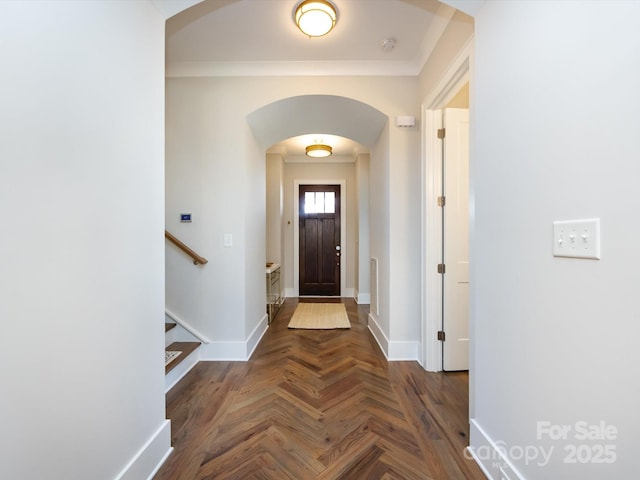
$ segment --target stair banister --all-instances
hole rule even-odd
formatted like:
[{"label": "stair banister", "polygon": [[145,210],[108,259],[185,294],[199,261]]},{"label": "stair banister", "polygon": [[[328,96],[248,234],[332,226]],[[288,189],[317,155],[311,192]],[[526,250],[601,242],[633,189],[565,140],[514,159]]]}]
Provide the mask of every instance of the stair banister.
[{"label": "stair banister", "polygon": [[165,237],[193,259],[193,264],[196,265],[202,264],[203,265],[208,263],[207,259],[201,256],[165,229]]}]

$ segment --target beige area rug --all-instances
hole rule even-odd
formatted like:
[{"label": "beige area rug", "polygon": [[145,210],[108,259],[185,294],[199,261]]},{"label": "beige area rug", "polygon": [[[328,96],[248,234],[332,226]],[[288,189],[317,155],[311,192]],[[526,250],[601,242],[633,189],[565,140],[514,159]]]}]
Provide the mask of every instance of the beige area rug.
[{"label": "beige area rug", "polygon": [[346,329],[350,328],[350,324],[344,303],[299,303],[289,323],[288,328],[297,329]]}]

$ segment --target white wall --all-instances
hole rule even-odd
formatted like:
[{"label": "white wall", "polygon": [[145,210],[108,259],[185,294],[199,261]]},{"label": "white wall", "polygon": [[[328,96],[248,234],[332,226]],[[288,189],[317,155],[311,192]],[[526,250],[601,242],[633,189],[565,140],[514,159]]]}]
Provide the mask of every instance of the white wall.
[{"label": "white wall", "polygon": [[245,256],[244,260],[245,270],[244,288],[245,324],[245,336],[247,340],[246,353],[247,357],[253,351],[268,326],[268,319],[266,311],[266,291],[265,270],[266,248],[266,223],[267,215],[265,203],[266,193],[266,168],[265,151],[257,142],[247,123],[244,130],[246,139],[243,144],[247,146],[245,162],[246,179],[244,197],[249,200],[245,204]]},{"label": "white wall", "polygon": [[357,193],[358,202],[357,207],[358,222],[356,246],[357,250],[356,273],[355,288],[356,286],[356,298],[359,304],[370,304],[370,240],[370,212],[369,208],[370,186],[370,154],[358,154],[356,161],[356,171]]},{"label": "white wall", "polygon": [[[246,135],[246,116],[263,106],[282,99],[300,95],[323,94],[344,96],[370,105],[392,118],[398,115],[418,115],[418,80],[414,77],[376,77],[364,79],[355,77],[244,77],[240,78],[167,78],[167,227],[213,262],[202,268],[196,268],[178,252],[167,249],[167,306],[216,342],[243,342],[262,319],[257,318],[238,323],[239,318],[264,307],[264,294],[247,296],[244,286],[249,274],[244,256],[247,224],[242,218],[249,202],[261,206],[264,212],[265,189],[254,191],[249,185],[265,184],[265,155],[262,151],[262,168],[257,168],[255,152]],[[386,191],[381,194],[393,203],[379,203],[380,209],[371,209],[372,220],[379,215],[388,217],[390,210],[419,222],[419,208],[407,210],[407,203],[419,199],[419,134],[414,132],[385,133],[391,142],[385,140],[379,163],[371,160],[372,170],[376,164],[389,173],[390,149],[394,149],[393,162],[399,165],[397,174],[378,176]],[[399,295],[395,303],[400,312],[393,315],[388,305],[383,323],[387,335],[397,336],[399,341],[415,340],[419,331],[419,282],[413,283],[411,274],[406,278],[396,274],[395,287]],[[394,232],[398,246],[414,248],[419,256],[419,229],[404,220]],[[251,237],[251,242],[262,242],[262,256],[256,263],[256,276],[264,287],[264,261],[266,237],[264,229]],[[243,248],[222,248],[223,233],[232,233]],[[184,208],[194,212],[194,223],[185,225],[178,224],[178,215]],[[398,272],[404,271],[410,263],[416,268],[415,276],[419,280],[418,262],[400,259]],[[390,264],[388,242],[375,253]],[[397,325],[394,332],[390,331],[389,315]],[[409,169],[415,167],[415,181],[409,177]],[[245,313],[244,303],[251,304]],[[389,302],[388,292],[384,301]]]},{"label": "white wall", "polygon": [[270,153],[266,155],[266,234],[267,238],[266,245],[267,247],[265,260],[281,264],[284,270],[283,260],[284,256],[283,235],[283,231],[286,226],[283,215],[283,176],[284,162],[281,154],[277,153]]},{"label": "white wall", "polygon": [[[390,131],[390,141],[393,146],[389,153],[389,181],[391,186],[389,199],[392,210],[390,217],[389,226],[391,234],[389,238],[390,258],[389,272],[390,276],[390,305],[395,318],[420,318],[421,276],[420,266],[421,244],[421,234],[419,226],[421,221],[421,210],[419,206],[421,201],[420,158],[421,154],[420,145],[421,140],[419,128],[401,128],[393,127]],[[390,339],[395,342],[406,342],[406,349],[400,343],[390,350],[390,359],[417,359],[420,333],[420,322],[399,322],[395,321],[391,324]],[[393,232],[412,232],[411,235],[397,235]],[[411,114],[419,118],[419,108]]]},{"label": "white wall", "polygon": [[[389,136],[388,129],[385,129],[380,136],[378,143],[370,154],[370,200],[369,204],[370,218],[370,251],[371,257],[377,260],[378,289],[376,305],[372,306],[370,317],[370,327],[385,353],[388,353],[388,344],[390,333],[390,285],[389,281],[390,245],[391,230],[390,232],[391,199],[389,179],[391,166],[389,160]],[[375,312],[377,306],[377,316]]]},{"label": "white wall", "polygon": [[[475,118],[472,181],[475,191],[475,216],[472,248],[475,338],[474,379],[476,394],[474,428],[478,427],[471,441],[477,448],[487,441],[502,442],[523,479],[570,479],[635,478],[640,470],[637,442],[640,425],[637,397],[640,387],[638,378],[640,322],[637,293],[640,256],[636,241],[640,228],[634,221],[640,217],[640,203],[637,198],[640,175],[639,63],[640,29],[640,2],[553,2],[530,1],[488,2],[476,17],[475,90],[471,105]],[[602,260],[555,259],[552,255],[552,221],[592,217],[601,218]],[[575,423],[582,421],[592,425],[602,422],[618,429],[616,438],[588,441],[576,439]],[[598,445],[611,445],[617,459],[612,463],[564,463],[573,445],[583,449],[584,460],[598,453]],[[517,458],[515,447],[555,448],[547,467]],[[551,441],[547,435],[536,435],[539,421],[571,427],[565,440]],[[500,479],[492,460],[486,466]]]},{"label": "white wall", "polygon": [[4,226],[0,240],[0,317],[2,321],[0,359],[0,423],[3,427],[0,454],[0,478],[114,479],[134,461],[125,478],[146,478],[169,448],[170,434],[164,411],[163,317],[164,295],[163,184],[164,20],[150,2],[46,2],[0,1],[0,58],[4,71],[0,99],[0,211]]}]

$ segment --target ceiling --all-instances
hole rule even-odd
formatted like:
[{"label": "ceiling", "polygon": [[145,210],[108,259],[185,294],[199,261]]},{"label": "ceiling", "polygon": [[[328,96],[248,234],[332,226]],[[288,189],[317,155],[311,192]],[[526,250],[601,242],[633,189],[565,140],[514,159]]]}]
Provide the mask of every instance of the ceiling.
[{"label": "ceiling", "polygon": [[[337,8],[338,16],[336,27],[325,37],[309,38],[297,29],[293,19],[293,13],[300,0],[206,0],[170,18],[167,22],[167,76],[320,75],[418,75],[455,12],[454,8],[434,0],[331,0]],[[290,139],[279,143],[273,148],[286,152],[286,156],[304,156],[304,145],[319,137],[334,147],[334,155],[352,159],[355,151],[368,151],[361,144],[341,137],[325,135],[321,132],[309,132],[309,137]],[[386,39],[393,39],[396,47],[385,50],[380,45]]]}]

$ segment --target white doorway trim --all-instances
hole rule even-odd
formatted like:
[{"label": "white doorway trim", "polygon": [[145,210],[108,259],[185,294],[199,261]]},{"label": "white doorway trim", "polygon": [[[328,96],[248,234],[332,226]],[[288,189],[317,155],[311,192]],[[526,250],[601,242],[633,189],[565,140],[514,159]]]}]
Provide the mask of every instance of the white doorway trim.
[{"label": "white doorway trim", "polygon": [[300,185],[340,185],[340,222],[341,250],[340,273],[340,293],[341,297],[346,297],[346,267],[348,259],[348,251],[346,237],[346,226],[348,222],[346,221],[347,203],[346,179],[319,180],[315,179],[311,180],[304,180],[294,179],[293,200],[294,223],[293,254],[293,288],[295,297],[299,297],[299,209],[299,189]]},{"label": "white doorway trim", "polygon": [[[437,130],[442,127],[442,109],[469,80],[473,51],[473,37],[471,37],[454,60],[440,82],[426,97],[422,105],[423,116],[422,195],[422,297],[421,301],[422,319],[422,343],[421,362],[426,371],[442,371],[442,344],[437,339],[437,333],[442,327],[442,275],[437,273],[437,264],[442,262],[442,211],[438,204],[438,198],[441,194],[442,174],[442,142],[437,137]],[[474,199],[470,191],[471,207]],[[470,212],[473,217],[472,208]]]}]

